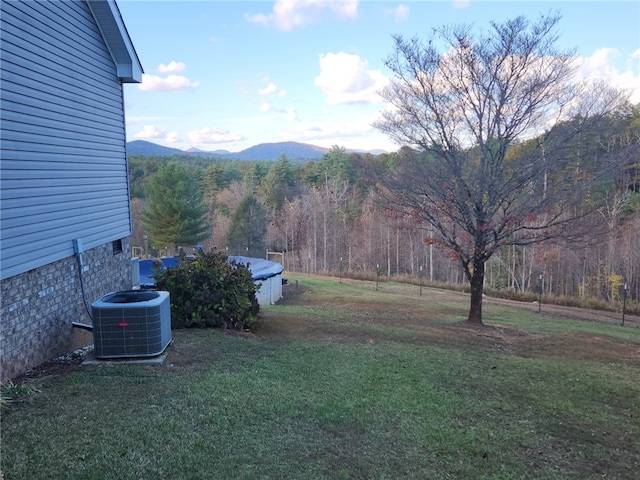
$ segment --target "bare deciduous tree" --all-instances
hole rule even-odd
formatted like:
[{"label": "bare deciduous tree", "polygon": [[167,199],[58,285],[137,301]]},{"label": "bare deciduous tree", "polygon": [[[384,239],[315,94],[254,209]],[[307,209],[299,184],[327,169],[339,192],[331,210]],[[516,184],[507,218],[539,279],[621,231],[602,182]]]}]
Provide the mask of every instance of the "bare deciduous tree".
[{"label": "bare deciduous tree", "polygon": [[542,15],[535,23],[521,16],[501,24],[491,23],[492,28],[474,37],[471,26],[437,28],[427,42],[395,36],[395,51],[385,62],[393,73],[392,83],[380,93],[392,106],[375,126],[400,144],[412,147],[401,149],[393,174],[381,180],[382,189],[397,210],[435,229],[442,243],[452,250],[461,263],[471,287],[471,298],[468,322],[482,325],[482,297],[486,262],[502,245],[526,245],[569,234],[568,226],[597,208],[593,182],[603,181],[596,170],[604,166],[598,162],[585,160],[581,137],[593,122],[616,106],[622,97],[601,86],[585,90],[574,82],[574,58],[572,52],[558,50],[555,30],[559,15]]}]

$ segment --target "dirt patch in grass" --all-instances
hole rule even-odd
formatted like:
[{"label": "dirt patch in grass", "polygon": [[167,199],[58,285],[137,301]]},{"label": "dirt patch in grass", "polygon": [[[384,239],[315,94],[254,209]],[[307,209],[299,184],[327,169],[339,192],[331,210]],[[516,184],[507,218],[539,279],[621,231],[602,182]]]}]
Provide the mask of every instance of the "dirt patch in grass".
[{"label": "dirt patch in grass", "polygon": [[[426,304],[424,298],[414,299],[386,292],[384,297],[366,296],[355,296],[348,299],[338,298],[328,301],[324,299],[319,302],[305,287],[300,287],[288,290],[278,306],[263,313],[260,328],[255,332],[261,338],[300,338],[331,342],[355,342],[372,344],[391,341],[413,344],[438,346],[444,348],[477,348],[495,352],[514,352],[521,343],[541,336],[511,328],[491,325],[474,325],[452,318],[452,307],[435,303]],[[288,306],[309,308],[312,314],[300,315],[295,307],[287,310]]]},{"label": "dirt patch in grass", "polygon": [[473,345],[484,346],[493,351],[505,353],[517,353],[521,347],[529,342],[544,339],[545,335],[530,333],[515,329],[487,324],[483,325],[474,325],[463,322],[439,325],[437,328],[443,335],[454,336],[458,339],[463,336],[468,338],[467,345]]},{"label": "dirt patch in grass", "polygon": [[[607,362],[640,362],[640,345],[613,337],[570,331],[547,335],[494,324],[474,325],[464,321],[466,314],[466,298],[457,292],[429,290],[424,297],[416,296],[410,287],[396,286],[392,288],[385,286],[386,291],[328,299],[315,297],[310,289],[303,285],[289,286],[277,307],[262,314],[261,324],[255,334],[260,338],[301,338],[332,342],[353,342],[374,343],[390,341],[463,349],[474,348],[496,353],[511,354],[527,357],[557,356],[583,360],[595,360]],[[614,323],[614,314],[568,307],[543,305],[542,319],[547,320],[557,313],[559,317],[579,321]],[[518,308],[524,311],[537,311],[537,306],[506,300],[487,299],[486,303]],[[290,307],[318,308],[310,315],[298,315],[295,308],[286,309]],[[627,317],[625,323],[630,328],[636,328],[637,317]],[[358,287],[372,288],[365,282],[349,281]],[[398,331],[404,331],[404,336],[399,336]],[[393,329],[385,329],[393,324]]]},{"label": "dirt patch in grass", "polygon": [[631,344],[615,338],[576,332],[568,332],[563,335],[543,336],[532,338],[528,341],[521,344],[517,353],[525,357],[561,357],[570,359],[611,363],[623,363],[640,365],[640,346]]},{"label": "dirt patch in grass", "polygon": [[81,364],[84,359],[79,357],[72,359],[64,359],[58,358],[47,361],[12,381],[17,385],[19,385],[32,379],[55,378],[64,378],[70,374],[73,370]]}]

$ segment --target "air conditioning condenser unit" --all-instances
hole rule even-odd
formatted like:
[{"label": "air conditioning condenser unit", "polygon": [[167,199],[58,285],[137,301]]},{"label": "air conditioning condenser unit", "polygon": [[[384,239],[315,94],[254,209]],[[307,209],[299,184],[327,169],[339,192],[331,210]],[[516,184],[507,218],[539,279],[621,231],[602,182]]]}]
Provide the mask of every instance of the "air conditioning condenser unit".
[{"label": "air conditioning condenser unit", "polygon": [[136,290],[109,293],[92,304],[94,353],[97,358],[150,357],[160,355],[166,348],[171,340],[171,322],[169,292],[163,291]]}]

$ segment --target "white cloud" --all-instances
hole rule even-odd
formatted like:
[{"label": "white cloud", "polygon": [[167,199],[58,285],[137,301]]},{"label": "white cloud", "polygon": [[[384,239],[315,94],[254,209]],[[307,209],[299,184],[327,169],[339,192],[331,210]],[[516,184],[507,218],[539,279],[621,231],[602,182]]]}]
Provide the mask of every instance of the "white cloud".
[{"label": "white cloud", "polygon": [[159,128],[153,125],[144,125],[143,129],[139,132],[133,135],[135,139],[157,139],[164,140],[171,143],[175,143],[180,141],[181,139],[180,135],[176,132],[168,132],[163,128]]},{"label": "white cloud", "polygon": [[468,7],[471,2],[471,0],[453,0],[453,7],[456,9],[464,9]]},{"label": "white cloud", "polygon": [[170,143],[177,143],[181,141],[182,139],[180,135],[176,132],[170,132],[166,135],[165,140]]},{"label": "white cloud", "polygon": [[627,90],[630,94],[630,101],[633,103],[640,103],[640,72],[637,68],[635,73],[632,68],[634,60],[640,57],[640,49],[632,53],[626,63],[627,65],[626,70],[621,72],[614,64],[615,59],[619,58],[620,54],[619,50],[608,48],[597,49],[590,57],[580,57],[577,59],[578,63],[577,80],[593,82],[605,81],[612,87]]},{"label": "white cloud", "polygon": [[275,93],[278,89],[276,85],[272,82],[269,82],[267,86],[264,88],[259,90],[259,94],[262,96],[272,94],[270,93]]},{"label": "white cloud", "polygon": [[277,0],[274,5],[271,14],[250,14],[244,15],[247,21],[267,26],[273,25],[280,30],[288,31],[316,23],[324,12],[327,11],[340,18],[350,19],[357,17],[358,0]]},{"label": "white cloud", "polygon": [[615,70],[612,64],[612,60],[618,55],[616,49],[606,48],[597,49],[590,57],[580,57],[578,60],[580,65],[578,75],[583,78],[608,76],[612,75]]},{"label": "white cloud", "polygon": [[342,122],[329,121],[307,122],[300,122],[293,124],[278,136],[284,141],[297,141],[319,145],[340,145],[349,148],[359,148],[366,149],[381,148],[392,150],[390,141],[380,134],[370,125],[374,122],[374,117],[359,116]]},{"label": "white cloud", "polygon": [[138,85],[138,89],[145,91],[153,91],[176,92],[197,88],[199,86],[199,82],[191,82],[187,77],[175,75],[170,75],[164,78],[147,74],[142,74],[142,83]]},{"label": "white cloud", "polygon": [[340,52],[320,55],[320,73],[314,82],[327,96],[327,100],[329,104],[358,103],[376,103],[382,101],[377,93],[385,86],[388,80],[379,70],[369,70],[367,62],[356,55]]},{"label": "white cloud", "polygon": [[407,20],[409,16],[410,10],[409,6],[404,4],[401,4],[396,8],[392,10],[392,13],[396,23],[400,23]]},{"label": "white cloud", "polygon": [[134,133],[134,138],[141,139],[147,139],[160,138],[164,137],[165,133],[164,129],[159,129],[152,125],[144,125],[143,130],[135,134]]},{"label": "white cloud", "polygon": [[217,129],[218,128],[206,126],[199,130],[190,132],[187,135],[191,142],[195,144],[215,144],[243,140],[244,138],[240,133]]},{"label": "white cloud", "polygon": [[272,108],[271,104],[267,101],[264,101],[261,105],[259,110],[261,111],[259,112],[269,112]]},{"label": "white cloud", "polygon": [[172,61],[166,65],[161,63],[158,67],[158,71],[161,73],[178,73],[184,71],[186,67],[185,63]]},{"label": "white cloud", "polygon": [[268,26],[270,23],[270,17],[267,15],[261,13],[259,14],[245,14],[245,19],[250,23],[261,24],[259,25]]}]

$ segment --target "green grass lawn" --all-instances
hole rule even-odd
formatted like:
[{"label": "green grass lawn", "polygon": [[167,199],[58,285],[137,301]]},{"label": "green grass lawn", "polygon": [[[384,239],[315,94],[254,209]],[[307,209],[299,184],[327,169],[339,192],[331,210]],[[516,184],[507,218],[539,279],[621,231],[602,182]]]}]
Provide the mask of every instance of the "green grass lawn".
[{"label": "green grass lawn", "polygon": [[466,295],[425,289],[421,297],[415,288],[385,283],[378,292],[372,282],[339,283],[335,280],[302,277],[302,289],[289,285],[280,304],[263,309],[260,328],[251,335],[211,330],[176,330],[164,366],[76,366],[64,375],[52,374],[27,379],[35,391],[2,411],[1,467],[5,479],[485,479],[636,479],[640,473],[640,328],[562,319],[507,306],[485,306],[486,329],[473,328],[461,322],[467,310]]}]

